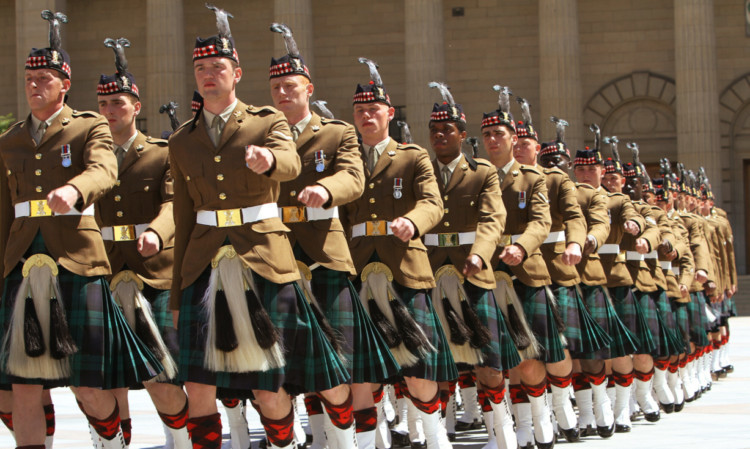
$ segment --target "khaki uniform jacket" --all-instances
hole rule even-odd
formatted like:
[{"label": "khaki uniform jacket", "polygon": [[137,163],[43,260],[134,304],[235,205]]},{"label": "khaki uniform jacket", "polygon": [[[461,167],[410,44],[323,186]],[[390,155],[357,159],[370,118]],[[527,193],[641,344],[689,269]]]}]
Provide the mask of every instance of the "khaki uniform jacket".
[{"label": "khaki uniform jacket", "polygon": [[[650,206],[652,215],[656,221],[659,230],[661,241],[668,240],[675,250],[679,250],[675,237],[672,231],[672,226],[665,212],[657,206]],[[664,290],[668,290],[667,280],[660,264],[660,260],[667,260],[661,254],[657,247],[651,247],[657,250],[657,259],[649,258],[645,261],[651,272],[652,276],[658,287]]]},{"label": "khaki uniform jacket", "polygon": [[[521,164],[515,161],[510,170],[501,183],[502,198],[507,214],[503,246],[510,243],[511,236],[518,236],[515,243],[524,249],[526,257],[521,264],[509,268],[519,281],[527,286],[538,287],[549,285],[551,281],[548,270],[541,253],[540,248],[550,231],[551,222],[547,187],[544,174],[535,168]],[[492,267],[497,266],[503,245],[494,252]]]},{"label": "khaki uniform jacket", "polygon": [[125,225],[148,224],[148,230],[155,232],[159,236],[161,243],[161,250],[151,257],[145,258],[137,251],[137,239],[130,241],[120,241],[104,240],[113,275],[122,270],[125,265],[136,273],[146,284],[158,289],[167,290],[171,288],[174,254],[173,182],[169,166],[167,141],[148,137],[139,132],[125,156],[118,170],[118,178],[113,189],[96,203],[96,214],[98,222],[102,227],[115,227]]},{"label": "khaki uniform jacket", "polygon": [[[173,281],[169,307],[178,310],[182,290],[192,284],[206,268],[227,237],[245,264],[262,277],[274,283],[286,283],[299,279],[299,272],[286,234],[289,230],[278,217],[231,227],[218,227],[196,224],[196,213],[200,210],[213,211],[257,206],[278,201],[280,183],[298,177],[301,166],[288,123],[282,113],[269,106],[249,106],[239,101],[223,130],[217,148],[211,142],[204,123],[203,115],[197,116],[178,129],[169,139],[170,162],[174,181],[175,254]],[[245,152],[248,144],[268,148],[274,156],[274,164],[268,173],[259,175],[248,169],[245,163]]]},{"label": "khaki uniform jacket", "polygon": [[673,246],[679,255],[671,263],[672,267],[679,267],[679,276],[675,274],[674,269],[664,269],[663,271],[666,277],[668,287],[667,291],[670,298],[674,298],[677,302],[686,303],[690,301],[690,297],[683,298],[679,289],[679,285],[684,285],[689,288],[694,276],[694,260],[690,250],[689,239],[689,233],[676,213],[667,214],[668,220],[672,228],[672,233],[675,239]]},{"label": "khaki uniform jacket", "polygon": [[632,202],[628,196],[621,193],[610,193],[600,187],[597,192],[606,198],[610,225],[609,235],[603,244],[615,244],[620,246],[620,254],[599,254],[607,280],[607,287],[611,288],[634,285],[634,280],[628,269],[626,261],[626,245],[633,245],[635,240],[623,241],[626,234],[624,225],[627,221],[631,220],[637,223],[642,233],[646,228],[646,223],[644,218],[636,212]]},{"label": "khaki uniform jacket", "polygon": [[582,283],[590,286],[603,285],[607,284],[607,278],[598,253],[598,249],[608,238],[610,231],[610,226],[608,213],[607,198],[592,187],[586,184],[576,183],[577,200],[580,208],[585,217],[587,225],[587,235],[593,236],[596,241],[596,249],[589,255],[583,255],[580,263],[576,265]]},{"label": "khaki uniform jacket", "polygon": [[[713,265],[710,254],[702,217],[684,210],[679,212],[679,217],[688,231],[690,248],[693,257],[694,265],[694,271],[704,270],[709,280],[713,280]],[[704,288],[702,284],[693,278],[688,285],[690,292],[695,292],[702,291]]]},{"label": "khaki uniform jacket", "polygon": [[[355,200],[361,196],[364,188],[364,170],[354,126],[342,121],[325,119],[312,112],[312,118],[297,139],[296,146],[302,165],[301,173],[296,179],[282,183],[278,203],[278,207],[303,206],[297,199],[299,192],[309,185],[322,185],[330,195],[330,201],[323,207],[328,208],[341,206]],[[356,274],[341,221],[337,218],[299,223],[284,223],[292,230],[288,235],[293,247],[296,242],[311,259],[329,269]],[[317,163],[315,154],[319,151],[324,151],[324,168],[321,173],[316,170]]]},{"label": "khaki uniform jacket", "polygon": [[[31,116],[15,124],[0,137],[0,248],[3,258],[0,272],[6,277],[18,263],[39,231],[51,256],[66,269],[80,276],[97,276],[110,274],[110,268],[99,228],[94,217],[77,215],[45,217],[15,217],[14,205],[25,201],[44,200],[51,191],[67,184],[76,187],[81,197],[75,208],[81,211],[95,202],[113,186],[116,179],[117,161],[112,150],[112,137],[106,120],[95,112],[73,110],[66,105],[47,129],[38,146],[33,139]],[[61,150],[63,145],[70,145],[71,166],[62,166]]]},{"label": "khaki uniform jacket", "polygon": [[722,269],[721,273],[724,280],[724,285],[727,290],[734,284],[732,265],[733,263],[730,257],[728,243],[731,237],[731,226],[728,221],[717,213],[712,209],[711,214],[708,218],[716,225],[719,241],[721,245],[722,263],[721,265]]},{"label": "khaki uniform jacket", "polygon": [[[467,280],[473,284],[486,289],[494,289],[496,285],[491,263],[492,256],[500,243],[507,214],[501,196],[497,171],[491,163],[483,159],[476,159],[476,168],[471,167],[463,155],[451,177],[447,186],[443,185],[442,181],[438,181],[441,196],[443,200],[444,212],[442,219],[429,233],[448,233],[477,232],[474,244],[451,247],[427,246],[432,271],[436,270],[448,259],[461,272],[467,257],[471,254],[476,254],[482,259],[483,269],[475,276]],[[436,158],[432,163],[434,172],[439,174],[439,167]]]},{"label": "khaki uniform jacket", "polygon": [[712,208],[712,214],[724,223],[725,233],[725,248],[728,260],[729,268],[730,286],[736,286],[738,282],[737,274],[736,261],[734,250],[734,243],[732,227],[725,210],[717,207]]},{"label": "khaki uniform jacket", "polygon": [[548,169],[544,169],[550,204],[550,214],[552,222],[550,232],[565,231],[565,242],[559,242],[542,244],[541,250],[552,280],[556,284],[563,286],[572,286],[581,282],[576,266],[563,263],[562,256],[568,244],[577,243],[582,251],[586,236],[587,224],[578,202],[576,194],[576,186],[566,173],[557,168]]},{"label": "khaki uniform jacket", "polygon": [[[370,221],[391,221],[400,216],[409,219],[415,226],[414,238],[405,243],[393,235],[355,237],[350,239],[350,249],[357,273],[360,273],[376,251],[382,262],[392,270],[396,282],[408,288],[419,289],[433,288],[435,284],[426,249],[419,237],[434,227],[443,216],[443,205],[429,155],[425,149],[413,144],[402,145],[391,139],[378,160],[372,173],[366,170],[367,179],[364,193],[361,198],[344,206],[344,223],[347,235],[351,236],[352,226]],[[394,198],[394,182],[401,181],[401,198]]]},{"label": "khaki uniform jacket", "polygon": [[[642,201],[633,201],[632,203],[636,212],[640,214],[644,220],[645,228],[641,228],[643,231],[640,236],[635,237],[627,233],[623,238],[621,246],[621,253],[624,251],[635,251],[635,243],[637,238],[642,238],[648,242],[649,248],[649,252],[657,248],[661,241],[661,234],[656,220],[654,216],[650,205]],[[652,292],[657,291],[658,287],[653,277],[649,267],[645,261],[627,260],[626,264],[633,280],[634,289],[635,288],[642,292]]]},{"label": "khaki uniform jacket", "polygon": [[723,239],[718,228],[717,223],[708,217],[702,217],[710,254],[710,259],[713,265],[712,271],[714,274],[713,280],[716,285],[716,294],[723,292],[726,286],[726,279],[723,262],[724,257],[723,250]]}]

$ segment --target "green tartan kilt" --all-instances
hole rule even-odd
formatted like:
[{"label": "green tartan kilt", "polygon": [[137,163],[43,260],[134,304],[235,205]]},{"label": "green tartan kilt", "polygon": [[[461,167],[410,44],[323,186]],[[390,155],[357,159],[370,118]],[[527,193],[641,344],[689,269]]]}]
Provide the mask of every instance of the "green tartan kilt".
[{"label": "green tartan kilt", "polygon": [[467,295],[467,299],[470,305],[476,313],[483,326],[489,330],[491,338],[489,343],[481,348],[483,360],[479,366],[492,368],[498,370],[511,369],[520,364],[521,358],[509,332],[505,318],[501,310],[497,305],[493,291],[476,286],[470,282],[464,282],[464,289]]},{"label": "green tartan kilt", "polygon": [[[412,367],[402,367],[400,373],[401,377],[412,377],[440,382],[458,379],[458,371],[450,350],[449,345],[441,324],[432,304],[432,300],[427,289],[412,289],[401,285],[394,281],[392,286],[416,322],[422,329],[430,343],[436,348],[438,352],[431,352]],[[358,292],[361,287],[361,281],[359,277],[355,280],[354,285]]]},{"label": "green tartan kilt", "polygon": [[353,285],[345,272],[331,270],[324,267],[319,267],[312,271],[313,277],[311,283],[312,291],[328,321],[336,332],[342,358],[353,383],[381,383],[398,374],[401,368],[393,357],[390,350],[365,310]]},{"label": "green tartan kilt", "polygon": [[[652,355],[654,357],[661,358],[679,354],[682,348],[682,344],[678,337],[674,336],[665,319],[666,318],[662,311],[669,306],[669,313],[671,316],[671,307],[665,291],[659,289],[655,292],[645,293],[634,289],[634,293],[639,302],[639,304],[644,311],[656,344],[656,348]],[[674,321],[672,316],[672,325],[674,325]]]},{"label": "green tartan kilt", "polygon": [[227,392],[219,397],[251,398],[251,390],[277,391],[282,387],[291,394],[323,391],[350,381],[346,368],[323,333],[304,295],[295,282],[280,284],[272,283],[253,272],[253,279],[259,291],[260,300],[280,334],[285,360],[285,367],[262,371],[238,373],[210,371],[204,367],[204,358],[207,327],[207,312],[201,303],[209,284],[211,270],[210,265],[192,285],[183,290],[178,329],[180,351],[178,361],[180,381],[213,385]]},{"label": "green tartan kilt", "polygon": [[[71,336],[79,350],[70,357],[71,376],[65,379],[50,380],[35,378],[21,378],[8,374],[5,368],[7,348],[3,348],[0,375],[0,384],[21,384],[42,385],[47,388],[63,386],[88,387],[103,389],[134,387],[158,375],[162,370],[161,364],[131,330],[113,299],[107,282],[102,276],[86,277],[77,275],[58,265],[58,280],[62,298],[58,298],[62,302]],[[23,279],[21,262],[5,278],[0,309],[0,319],[3,335],[9,331],[16,293]],[[38,253],[49,255],[39,232],[23,257],[27,258]]]},{"label": "green tartan kilt", "polygon": [[540,346],[539,360],[546,363],[555,363],[565,359],[564,347],[560,330],[557,325],[547,292],[546,287],[530,287],[515,279],[513,282],[516,293],[522,302],[525,315],[529,325]]},{"label": "green tartan kilt", "polygon": [[700,347],[706,346],[710,343],[707,334],[708,320],[705,309],[705,301],[703,293],[699,291],[700,292],[690,293],[691,302],[687,303],[687,310],[689,323],[690,339],[691,342]]},{"label": "green tartan kilt", "polygon": [[690,324],[690,320],[688,307],[688,303],[680,302],[671,299],[671,307],[676,326],[677,333],[681,340],[685,348],[689,348],[691,331]]},{"label": "green tartan kilt", "polygon": [[721,303],[712,303],[707,295],[706,298],[706,302],[714,315],[716,319],[713,323],[709,323],[710,327],[709,332],[719,332],[719,328],[722,324],[721,313],[722,315],[722,308]]},{"label": "green tartan kilt", "polygon": [[580,284],[584,297],[584,302],[592,317],[605,332],[610,336],[612,341],[609,347],[603,347],[594,353],[597,360],[605,360],[613,358],[621,357],[635,353],[640,344],[637,338],[625,325],[620,319],[605,293],[604,286],[589,286],[584,284]]},{"label": "green tartan kilt", "polygon": [[658,351],[659,323],[653,302],[647,294],[634,289],[628,286],[610,288],[611,296],[615,303],[615,309],[625,324],[636,336],[641,344],[635,354],[653,354]]},{"label": "green tartan kilt", "polygon": [[565,327],[563,334],[567,341],[567,347],[573,359],[595,359],[597,350],[608,347],[612,340],[591,315],[587,309],[576,286],[565,287],[553,283],[550,287],[557,300],[557,307]]}]

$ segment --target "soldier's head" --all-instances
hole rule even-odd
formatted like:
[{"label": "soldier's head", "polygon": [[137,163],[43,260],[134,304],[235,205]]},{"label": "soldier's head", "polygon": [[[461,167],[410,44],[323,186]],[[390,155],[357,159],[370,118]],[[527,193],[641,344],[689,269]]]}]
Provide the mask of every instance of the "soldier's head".
[{"label": "soldier's head", "polygon": [[542,144],[539,159],[540,165],[546,168],[558,168],[566,172],[570,166],[570,155],[568,147],[566,146],[564,142],[559,142],[555,141]]},{"label": "soldier's head", "polygon": [[368,65],[371,80],[367,85],[358,84],[353,97],[353,113],[354,123],[365,144],[374,145],[388,138],[389,124],[395,115],[395,110],[391,104],[389,95],[387,94],[375,62],[365,58],[359,58],[359,62]]},{"label": "soldier's head", "polygon": [[601,185],[601,178],[604,168],[601,153],[597,150],[592,150],[587,147],[583,150],[577,150],[574,162],[574,172],[577,182],[584,183],[596,188]]},{"label": "soldier's head", "polygon": [[217,21],[218,34],[204,39],[200,37],[196,38],[193,54],[193,67],[198,91],[204,99],[205,103],[215,104],[219,107],[233,102],[235,98],[235,89],[242,76],[242,70],[239,63],[239,59],[229,26],[228,20],[232,15],[221,9],[207,4],[206,7],[214,11]]},{"label": "soldier's head", "polygon": [[512,94],[507,86],[494,85],[492,89],[499,93],[498,104],[498,108],[491,112],[483,114],[481,129],[484,146],[488,154],[490,161],[498,168],[508,164],[513,158],[513,149],[518,140],[515,121],[510,111],[510,103],[509,98]]},{"label": "soldier's head", "polygon": [[449,91],[448,86],[444,84],[436,82],[431,82],[428,87],[438,88],[443,99],[443,103],[435,103],[430,115],[429,128],[429,136],[431,146],[439,161],[446,164],[458,157],[461,152],[461,147],[463,142],[466,138],[466,119],[461,105],[454,102],[453,96]]},{"label": "soldier's head", "polygon": [[643,196],[642,194],[643,190],[641,167],[632,163],[627,163],[623,166],[623,170],[626,181],[622,192],[626,194],[633,200],[641,200]]},{"label": "soldier's head", "polygon": [[130,42],[124,38],[114,39],[108,38],[103,41],[105,46],[113,49],[115,56],[115,62],[116,72],[112,75],[101,75],[97,87],[97,92],[99,112],[107,119],[113,136],[124,134],[129,138],[135,131],[135,118],[140,113],[141,105],[139,98],[139,91],[134,76],[128,72],[128,64],[125,56],[124,49],[130,46]]},{"label": "soldier's head", "polygon": [[127,134],[130,136],[135,132],[136,126],[135,120],[141,109],[141,104],[139,100],[132,95],[124,93],[115,93],[117,94],[101,95],[98,96],[98,111],[107,119],[112,135]]},{"label": "soldier's head", "polygon": [[530,106],[526,99],[517,96],[516,100],[521,106],[523,120],[516,121],[515,130],[518,138],[514,146],[513,153],[515,158],[519,163],[532,166],[536,165],[538,156],[541,148],[537,132],[532,123],[532,119],[530,111]]},{"label": "soldier's head", "polygon": [[26,60],[24,76],[25,92],[30,109],[36,117],[45,119],[61,108],[64,103],[71,84],[71,69],[69,56],[61,47],[60,27],[62,23],[67,23],[67,17],[61,13],[54,13],[49,10],[45,10],[41,13],[41,17],[49,22],[49,48],[32,48]]},{"label": "soldier's head", "polygon": [[309,100],[314,90],[309,70],[299,53],[296,43],[292,35],[292,31],[285,24],[272,23],[270,30],[282,34],[288,54],[277,59],[272,57],[270,65],[269,74],[271,94],[275,107],[285,113],[288,119],[296,122],[305,118],[310,112]]},{"label": "soldier's head", "polygon": [[661,209],[668,212],[672,209],[672,205],[669,193],[666,189],[658,188],[657,187],[651,196],[654,205],[658,206]]}]

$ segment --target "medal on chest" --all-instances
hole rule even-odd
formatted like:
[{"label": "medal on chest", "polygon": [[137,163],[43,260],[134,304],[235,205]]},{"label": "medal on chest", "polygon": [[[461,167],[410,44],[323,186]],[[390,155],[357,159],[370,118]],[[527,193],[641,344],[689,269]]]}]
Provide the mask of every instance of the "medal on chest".
[{"label": "medal on chest", "polygon": [[71,151],[69,143],[61,146],[61,162],[62,166],[66,168],[70,167],[72,163],[71,158]]},{"label": "medal on chest", "polygon": [[393,195],[394,199],[398,199],[402,198],[403,180],[403,178],[394,178]]},{"label": "medal on chest", "polygon": [[521,191],[520,193],[519,191],[518,205],[520,209],[525,209],[527,203],[526,198],[526,193],[525,191]]},{"label": "medal on chest", "polygon": [[315,152],[315,161],[316,165],[315,168],[317,173],[323,172],[325,168],[325,164],[324,163],[325,159],[325,155],[323,151],[321,150]]}]

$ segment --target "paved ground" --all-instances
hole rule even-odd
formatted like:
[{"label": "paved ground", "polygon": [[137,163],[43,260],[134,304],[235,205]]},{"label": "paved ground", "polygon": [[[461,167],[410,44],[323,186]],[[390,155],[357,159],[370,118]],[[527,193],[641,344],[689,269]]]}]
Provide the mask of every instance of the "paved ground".
[{"label": "paved ground", "polygon": [[[559,446],[578,447],[582,449],[681,448],[750,448],[750,441],[747,437],[750,420],[750,317],[732,318],[732,341],[730,355],[736,371],[728,377],[714,384],[712,390],[697,402],[690,404],[679,414],[664,415],[660,422],[653,424],[640,420],[635,422],[630,434],[617,434],[609,440],[590,437],[575,445],[562,442]],[[55,441],[55,448],[90,448],[91,444],[85,421],[77,407],[71,393],[66,389],[57,389],[52,392],[57,414],[57,430]],[[133,429],[132,449],[159,448],[164,440],[162,426],[145,391],[136,391],[130,395]],[[480,449],[486,440],[486,434],[476,431],[460,436],[454,447],[465,449]],[[253,441],[256,445],[259,438],[260,426],[257,414],[252,410],[248,419],[253,430]],[[14,443],[6,428],[0,425],[0,448],[13,448]]]}]

